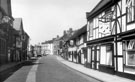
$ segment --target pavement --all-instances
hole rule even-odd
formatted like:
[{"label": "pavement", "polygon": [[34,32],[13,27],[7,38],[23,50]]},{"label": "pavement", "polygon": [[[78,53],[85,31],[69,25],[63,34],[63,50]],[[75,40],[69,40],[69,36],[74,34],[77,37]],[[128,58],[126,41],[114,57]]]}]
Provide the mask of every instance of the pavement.
[{"label": "pavement", "polygon": [[[109,74],[107,73],[101,72],[97,70],[92,70],[94,69],[87,68],[83,65],[74,63],[66,60],[59,56],[57,56],[57,58],[60,62],[69,67],[77,71],[90,77],[94,78],[103,82],[135,82],[134,80],[129,79],[121,77],[114,75]],[[2,72],[8,71],[10,69],[18,67],[18,65],[20,65],[24,62],[20,62],[16,63],[11,63],[0,66],[0,72],[3,76]],[[36,58],[32,58],[32,60],[36,60]]]},{"label": "pavement", "polygon": [[[31,60],[27,60],[18,62],[10,62],[6,64],[0,66],[0,75],[1,79],[0,77],[0,82],[4,80],[5,79],[10,76],[10,72],[15,71],[21,67],[21,65],[22,67],[24,63],[32,60],[37,60],[37,58],[33,57],[35,58],[31,58]],[[4,76],[3,77],[3,75],[4,75]]]},{"label": "pavement", "polygon": [[107,73],[101,72],[97,70],[89,69],[91,68],[86,68],[85,66],[71,62],[66,60],[59,56],[57,56],[57,58],[59,61],[67,66],[68,66],[73,69],[82,73],[86,75],[94,78],[104,82],[135,82],[134,80],[129,79],[121,77],[114,75],[109,74]]}]

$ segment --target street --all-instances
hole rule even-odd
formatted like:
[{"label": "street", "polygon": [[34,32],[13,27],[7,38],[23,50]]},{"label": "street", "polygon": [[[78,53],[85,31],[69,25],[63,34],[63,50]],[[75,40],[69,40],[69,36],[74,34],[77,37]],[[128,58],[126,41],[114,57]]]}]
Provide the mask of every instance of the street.
[{"label": "street", "polygon": [[8,78],[3,82],[101,82],[95,79],[85,75],[70,68],[63,64],[59,61],[57,60],[56,56],[43,56],[43,57],[38,59],[36,62],[30,63],[30,62],[25,65],[14,73]]}]

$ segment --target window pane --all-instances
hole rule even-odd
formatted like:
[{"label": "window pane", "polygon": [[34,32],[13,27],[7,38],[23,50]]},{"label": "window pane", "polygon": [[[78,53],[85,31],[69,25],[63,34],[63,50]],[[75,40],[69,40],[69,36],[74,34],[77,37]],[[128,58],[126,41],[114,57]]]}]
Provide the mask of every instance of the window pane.
[{"label": "window pane", "polygon": [[131,22],[134,21],[134,0],[128,0],[127,3],[127,22]]},{"label": "window pane", "polygon": [[122,14],[126,13],[126,0],[121,0],[122,2]]},{"label": "window pane", "polygon": [[118,55],[122,55],[122,42],[118,42],[117,44],[118,48],[117,49]]},{"label": "window pane", "polygon": [[100,58],[100,62],[101,64],[105,64],[106,60],[106,47],[105,46],[101,46]]},{"label": "window pane", "polygon": [[126,65],[132,66],[135,66],[135,40],[131,40],[127,42],[127,49],[126,60],[126,62],[127,60]]},{"label": "window pane", "polygon": [[94,51],[92,51],[92,60],[94,60]]}]

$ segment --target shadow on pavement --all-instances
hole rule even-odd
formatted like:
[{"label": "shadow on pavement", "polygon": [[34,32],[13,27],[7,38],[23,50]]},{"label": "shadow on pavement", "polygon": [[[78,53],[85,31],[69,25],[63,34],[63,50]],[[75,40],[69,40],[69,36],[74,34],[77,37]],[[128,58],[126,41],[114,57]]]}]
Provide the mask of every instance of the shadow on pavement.
[{"label": "shadow on pavement", "polygon": [[44,64],[42,63],[35,63],[36,60],[31,60],[33,61],[28,61],[23,64],[23,66],[28,66],[35,65]]},{"label": "shadow on pavement", "polygon": [[13,73],[14,75],[14,71],[15,72],[21,68],[21,67],[25,66],[29,66],[43,64],[41,63],[36,63],[34,62],[38,59],[31,59],[33,60],[26,61],[16,65],[5,70],[1,72],[0,73],[0,82],[2,82],[12,75]]}]

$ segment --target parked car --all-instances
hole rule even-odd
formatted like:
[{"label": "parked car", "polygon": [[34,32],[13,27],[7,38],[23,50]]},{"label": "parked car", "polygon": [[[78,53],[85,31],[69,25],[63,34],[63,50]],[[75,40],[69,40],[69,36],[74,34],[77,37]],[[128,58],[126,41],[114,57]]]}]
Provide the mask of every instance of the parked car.
[{"label": "parked car", "polygon": [[42,57],[42,54],[37,54],[37,57]]}]

